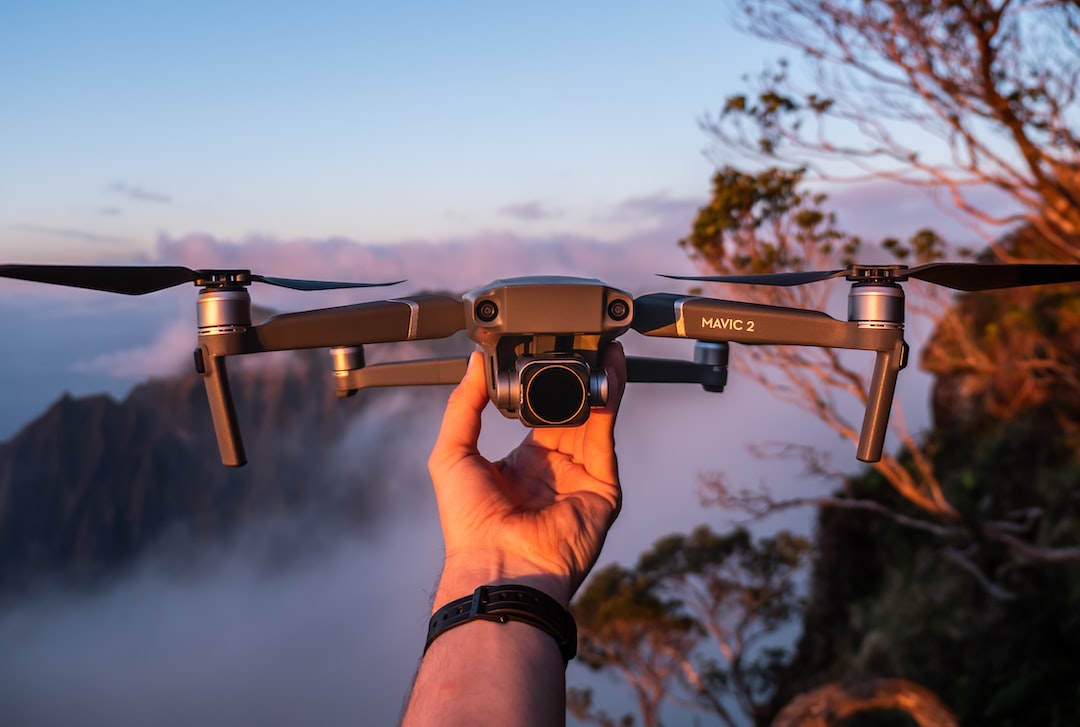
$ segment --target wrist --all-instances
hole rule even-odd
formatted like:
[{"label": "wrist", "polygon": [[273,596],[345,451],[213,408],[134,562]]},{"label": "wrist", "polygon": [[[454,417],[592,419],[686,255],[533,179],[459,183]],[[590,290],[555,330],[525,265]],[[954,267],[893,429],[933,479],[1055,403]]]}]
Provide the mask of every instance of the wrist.
[{"label": "wrist", "polygon": [[447,554],[433,604],[433,612],[451,601],[473,593],[478,586],[509,585],[520,585],[534,588],[549,596],[564,608],[568,608],[571,595],[570,576],[550,572],[534,565],[508,558],[494,558],[486,552],[482,558],[459,554]]}]

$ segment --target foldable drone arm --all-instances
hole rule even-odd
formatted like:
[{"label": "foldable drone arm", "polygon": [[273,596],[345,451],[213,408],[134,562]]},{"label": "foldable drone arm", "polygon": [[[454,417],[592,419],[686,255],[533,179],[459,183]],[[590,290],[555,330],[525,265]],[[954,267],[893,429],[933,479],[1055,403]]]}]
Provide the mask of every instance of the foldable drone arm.
[{"label": "foldable drone arm", "polygon": [[464,328],[465,322],[462,302],[458,299],[441,295],[421,295],[408,298],[379,301],[342,307],[279,315],[250,330],[245,346],[251,348],[237,353],[362,345],[366,343],[393,342],[447,337]]},{"label": "foldable drone arm", "polygon": [[448,296],[427,295],[279,315],[258,326],[250,325],[250,300],[245,291],[208,291],[200,315],[199,347],[195,354],[197,371],[203,376],[222,461],[227,466],[242,466],[246,461],[224,357],[268,351],[347,346],[445,337],[465,328],[462,301]]},{"label": "foldable drone arm", "polygon": [[692,383],[699,384],[708,392],[722,392],[727,381],[727,356],[725,347],[722,360],[714,363],[710,363],[700,360],[695,351],[695,361],[627,356],[627,382],[674,383]]},{"label": "foldable drone arm", "polygon": [[635,298],[635,315],[632,327],[643,335],[711,341],[723,341],[750,344],[779,344],[861,348],[860,342],[852,340],[848,324],[817,311],[810,311],[748,303],[663,293],[657,293]]},{"label": "foldable drone arm", "polygon": [[389,362],[348,370],[340,373],[337,379],[338,396],[348,396],[360,389],[395,386],[416,386],[458,384],[464,376],[468,362],[468,358],[448,358],[398,362]]},{"label": "foldable drone arm", "polygon": [[665,293],[657,293],[636,298],[633,328],[644,335],[751,344],[803,345],[875,351],[877,355],[857,450],[858,460],[873,463],[880,460],[898,372],[906,365],[907,347],[903,340],[903,330],[901,325],[868,325],[858,321],[840,321],[820,312]]}]

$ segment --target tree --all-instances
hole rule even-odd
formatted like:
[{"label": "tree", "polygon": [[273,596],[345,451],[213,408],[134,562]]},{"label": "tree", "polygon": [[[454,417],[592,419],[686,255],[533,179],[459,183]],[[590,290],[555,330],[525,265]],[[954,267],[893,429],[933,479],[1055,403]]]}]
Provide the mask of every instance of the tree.
[{"label": "tree", "polygon": [[847,720],[857,714],[869,711],[890,711],[901,712],[912,718],[919,727],[957,727],[956,719],[934,694],[919,685],[900,679],[874,680],[846,686],[830,684],[798,697],[786,706],[773,722],[771,727],[828,727]]},{"label": "tree", "polygon": [[[660,726],[660,708],[672,691],[689,654],[701,641],[701,629],[693,620],[680,612],[679,605],[659,596],[648,579],[616,563],[594,573],[572,605],[579,632],[579,660],[591,668],[616,674],[630,686],[645,727]],[[570,690],[567,707],[579,718],[603,725],[633,724],[633,715],[626,715],[617,720],[606,713],[593,708],[591,690]]]},{"label": "tree", "polygon": [[[955,208],[994,237],[984,260],[1080,260],[1080,116],[1075,90],[1080,68],[1080,3],[997,0],[821,0],[757,0],[738,4],[746,30],[802,51],[807,61],[807,73],[782,63],[756,80],[750,92],[732,95],[706,127],[726,152],[744,152],[778,165],[752,173],[725,166],[714,176],[712,201],[700,211],[690,235],[680,243],[711,272],[737,273],[811,269],[850,261],[867,246],[842,229],[820,193],[808,192],[808,181],[844,179],[843,168],[860,170],[855,179],[882,178],[947,189]],[[999,404],[997,412],[1022,413],[1050,396],[1069,399],[1080,396],[1070,327],[1071,305],[1060,301],[1061,292],[1014,291],[965,297],[954,307],[941,294],[909,285],[909,311],[935,330],[925,361],[935,374]],[[1080,548],[1069,545],[1048,549],[1032,543],[1028,513],[1009,513],[1003,519],[973,518],[950,499],[929,450],[905,427],[902,406],[895,405],[890,429],[895,445],[874,467],[887,483],[920,511],[902,515],[875,504],[823,499],[819,503],[872,509],[961,546],[953,549],[954,561],[985,583],[990,593],[1005,595],[969,558],[970,546],[987,540],[1007,544],[1018,558],[1080,562]],[[827,350],[750,346],[732,353],[734,369],[817,417],[848,440],[856,439],[854,418],[865,403],[868,377],[851,356]],[[829,288],[822,286],[738,288],[738,298],[800,308],[823,309]],[[929,229],[904,242],[885,238],[882,248],[902,263],[939,260],[949,245]],[[989,187],[1008,197],[1016,214],[982,208],[978,190]],[[788,447],[818,474],[834,474],[815,451]],[[718,479],[712,488],[720,501],[733,501]],[[987,310],[1010,311],[1009,320],[991,319]],[[927,137],[939,140],[940,149],[919,149]],[[779,505],[757,497],[756,507],[772,509]]]},{"label": "tree", "polygon": [[[964,543],[906,527],[893,518],[867,516],[863,511],[829,506],[818,511],[814,567],[800,641],[793,660],[778,677],[775,710],[802,693],[828,683],[843,684],[881,677],[901,677],[929,688],[956,712],[962,724],[1027,725],[1072,725],[1080,708],[1080,667],[1074,658],[1080,642],[1080,570],[1074,565],[1017,557],[1017,551],[998,542]],[[926,437],[947,489],[975,526],[1009,511],[1040,506],[1024,537],[1049,546],[1080,541],[1080,464],[1075,433],[1057,426],[1049,412],[1056,402],[1002,423],[984,415],[937,425]],[[915,508],[886,486],[877,472],[869,471],[846,481],[847,496],[898,514],[915,516]],[[957,567],[956,551],[977,568]]]},{"label": "tree", "polygon": [[[770,168],[755,174],[726,167],[714,174],[712,200],[698,212],[690,235],[679,243],[711,272],[734,274],[816,269],[850,261],[862,251],[863,241],[839,229],[836,215],[825,208],[826,195],[805,190],[805,170]],[[814,415],[848,441],[858,442],[859,420],[867,403],[869,376],[863,360],[830,348],[771,346],[746,346],[732,352],[731,365],[739,377],[754,381],[781,399]],[[929,514],[951,520],[959,517],[940,488],[929,462],[922,456],[914,460],[915,467],[905,466],[895,454],[887,452],[875,466],[898,492]],[[731,292],[737,299],[787,307],[821,310],[827,306],[830,287],[821,284],[790,287],[740,286]],[[898,259],[937,260],[943,253],[944,241],[927,229],[907,243],[886,239],[885,248]],[[890,433],[907,452],[918,452],[917,440],[905,427],[901,405],[895,404]],[[940,308],[940,297],[935,297],[908,307],[914,317]],[[824,462],[813,460],[814,452],[800,448],[797,453],[811,458],[810,464],[819,475],[827,471]],[[715,481],[713,494],[724,495]]]},{"label": "tree", "polygon": [[[1078,639],[1076,624],[1080,531],[1076,474],[1080,469],[1080,305],[1075,287],[1003,291],[928,302],[913,284],[907,290],[933,330],[922,361],[934,375],[934,429],[918,436],[905,430],[899,406],[893,416],[894,445],[879,464],[855,478],[840,477],[816,451],[789,446],[816,474],[836,477],[844,489],[834,496],[776,501],[761,492],[733,492],[719,476],[708,489],[713,500],[763,515],[791,505],[823,505],[822,522],[866,528],[858,542],[874,554],[846,581],[848,592],[821,573],[844,562],[837,552],[820,558],[804,637],[793,670],[807,681],[780,689],[783,700],[822,682],[892,671],[932,687],[958,709],[962,722],[1066,724],[1080,703],[1069,661]],[[1080,68],[1080,4],[1073,2],[821,0],[745,0],[738,5],[747,30],[803,52],[806,70],[781,63],[758,78],[749,92],[730,96],[721,111],[705,124],[729,159],[737,151],[768,165],[753,172],[724,166],[714,177],[713,195],[682,244],[710,272],[737,273],[832,267],[863,252],[864,242],[845,232],[807,182],[890,180],[944,190],[952,207],[985,236],[984,260],[1080,260],[1080,150],[1076,91]],[[732,366],[854,441],[850,404],[865,402],[866,374],[850,358],[825,350],[746,347],[732,352]],[[738,299],[822,310],[827,290],[807,288],[738,288]],[[935,260],[950,246],[926,229],[905,242],[883,239],[883,249],[902,263]]]},{"label": "tree", "polygon": [[1052,259],[1080,260],[1076,237],[1080,230],[1080,119],[1077,96],[1080,78],[1080,2],[1065,0],[739,0],[740,23],[746,31],[800,52],[805,64],[795,71],[784,61],[761,75],[747,93],[731,95],[719,113],[704,123],[726,152],[738,150],[792,167],[809,167],[824,179],[889,179],[946,190],[952,207],[983,227],[991,244],[1005,230],[1026,224],[1041,236]]},{"label": "tree", "polygon": [[[741,724],[740,715],[759,719],[773,693],[774,672],[783,661],[784,652],[767,644],[770,637],[800,614],[801,598],[794,579],[806,562],[810,542],[786,531],[755,541],[744,528],[721,535],[702,525],[689,533],[663,537],[641,556],[633,571],[614,564],[593,576],[573,606],[579,623],[582,659],[592,667],[620,675],[632,687],[645,725],[659,725],[659,709],[664,700],[677,700],[712,714],[731,727]],[[577,692],[571,700],[579,717],[588,716],[601,724],[616,724],[612,717],[591,710],[590,694]]]},{"label": "tree", "polygon": [[[957,711],[962,723],[1069,724],[1080,707],[1074,652],[1080,645],[1080,579],[1080,495],[1080,299],[1075,288],[1025,289],[949,297],[912,283],[909,287],[909,319],[932,330],[922,362],[934,375],[934,428],[919,434],[906,430],[901,406],[893,408],[891,445],[880,462],[852,478],[834,470],[820,452],[789,444],[759,447],[759,453],[800,455],[812,472],[843,485],[834,495],[776,501],[765,492],[732,489],[719,476],[706,485],[707,498],[763,516],[791,506],[820,505],[818,551],[804,633],[792,664],[778,678],[773,712],[800,692],[868,677],[897,676],[928,686]],[[945,193],[941,204],[970,223],[988,246],[980,260],[1077,262],[1080,257],[1080,115],[1076,96],[1080,74],[1080,2],[1058,0],[740,0],[737,6],[745,30],[801,52],[805,66],[779,61],[703,123],[725,157],[756,163],[754,170],[724,165],[713,178],[713,194],[681,245],[711,273],[750,273],[835,267],[865,254],[868,244],[845,231],[821,192],[827,183],[887,180]],[[741,347],[732,352],[732,367],[854,442],[869,377],[856,357],[821,348]],[[830,292],[828,284],[790,288],[740,287],[728,298],[824,311]],[[875,241],[897,262],[918,263],[964,253],[929,229],[908,238]]]}]

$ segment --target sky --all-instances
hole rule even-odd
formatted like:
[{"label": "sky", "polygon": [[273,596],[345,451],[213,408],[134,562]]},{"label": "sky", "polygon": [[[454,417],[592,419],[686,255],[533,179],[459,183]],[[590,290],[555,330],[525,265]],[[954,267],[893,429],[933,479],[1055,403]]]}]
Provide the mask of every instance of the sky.
[{"label": "sky", "polygon": [[151,254],[158,237],[206,234],[235,241],[258,235],[289,239],[342,237],[366,243],[451,239],[494,230],[530,235],[571,234],[616,240],[634,224],[616,214],[620,204],[631,199],[705,197],[712,168],[703,153],[709,142],[697,123],[766,58],[780,53],[730,29],[728,4],[717,0],[646,2],[445,3],[425,1],[173,2],[18,0],[0,6],[0,159],[0,256],[19,262],[100,262]]}]

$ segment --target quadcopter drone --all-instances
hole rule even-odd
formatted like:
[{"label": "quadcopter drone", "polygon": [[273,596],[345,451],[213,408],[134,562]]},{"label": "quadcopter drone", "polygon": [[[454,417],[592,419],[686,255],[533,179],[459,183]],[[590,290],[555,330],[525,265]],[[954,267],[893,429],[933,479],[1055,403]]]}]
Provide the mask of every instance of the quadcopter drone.
[{"label": "quadcopter drone", "polygon": [[821,312],[671,293],[652,293],[635,298],[596,279],[554,276],[532,276],[498,280],[460,296],[426,294],[280,315],[253,325],[248,287],[255,282],[300,290],[376,287],[402,283],[353,283],[298,280],[257,275],[247,270],[198,270],[168,266],[90,266],[0,265],[2,277],[139,296],[186,283],[198,285],[195,369],[204,379],[222,463],[233,467],[245,465],[246,458],[227,374],[227,357],[281,350],[329,348],[338,396],[349,396],[361,389],[384,386],[455,384],[464,376],[466,358],[432,359],[364,365],[364,344],[445,338],[463,330],[484,354],[488,395],[501,413],[530,427],[576,426],[588,419],[590,408],[606,404],[608,381],[599,361],[606,345],[630,329],[647,336],[695,340],[693,361],[630,356],[627,360],[628,382],[699,383],[706,391],[721,392],[727,381],[728,343],[797,345],[873,351],[876,356],[856,456],[864,463],[880,460],[898,373],[907,363],[908,347],[904,339],[904,294],[900,284],[912,278],[968,292],[1014,287],[1080,281],[1080,265],[931,263],[914,267],[899,265],[853,265],[841,270],[729,276],[662,276],[679,280],[785,286],[800,285],[842,277],[851,283],[846,322]]}]

